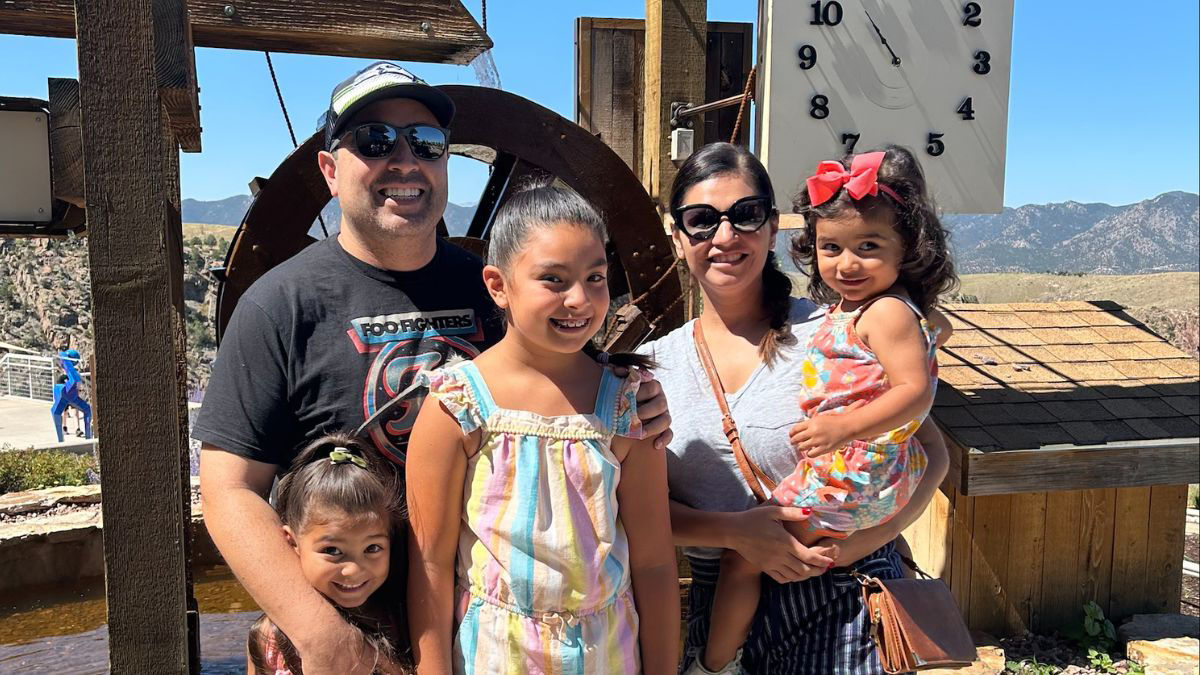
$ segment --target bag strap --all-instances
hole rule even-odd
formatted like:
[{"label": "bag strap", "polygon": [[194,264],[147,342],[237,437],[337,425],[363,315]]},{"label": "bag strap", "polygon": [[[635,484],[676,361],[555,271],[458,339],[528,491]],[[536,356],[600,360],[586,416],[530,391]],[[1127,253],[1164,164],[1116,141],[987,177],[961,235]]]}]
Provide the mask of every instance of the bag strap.
[{"label": "bag strap", "polygon": [[[857,566],[849,568],[850,575],[857,580],[864,589],[868,589],[880,583],[878,579],[869,575],[864,574],[858,571]],[[926,572],[912,559],[897,552],[897,555],[901,562],[915,572],[918,576],[923,578],[928,581],[932,581],[936,579]]]},{"label": "bag strap", "polygon": [[776,487],[776,483],[752,462],[746,454],[726,399],[725,393],[702,332],[699,320],[693,323],[693,335],[697,351],[723,416],[722,420],[723,430],[732,447],[735,458],[744,478],[759,503],[767,502],[769,498],[763,488],[763,484],[772,492]]}]

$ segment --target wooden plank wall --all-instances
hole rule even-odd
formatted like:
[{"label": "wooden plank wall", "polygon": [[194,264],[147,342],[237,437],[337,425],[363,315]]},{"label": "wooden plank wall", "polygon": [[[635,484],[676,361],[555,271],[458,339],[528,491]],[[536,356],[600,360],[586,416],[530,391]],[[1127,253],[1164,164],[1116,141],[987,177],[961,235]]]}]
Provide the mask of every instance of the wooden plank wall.
[{"label": "wooden plank wall", "polygon": [[919,565],[948,584],[970,628],[1000,636],[1017,635],[1025,631],[1047,632],[1081,621],[1083,604],[1094,600],[1115,623],[1134,613],[1179,611],[1186,485],[1172,485],[964,497],[948,484],[936,496],[921,518],[904,532]]},{"label": "wooden plank wall", "polygon": [[[644,21],[637,19],[611,19],[582,17],[576,21],[576,95],[575,122],[604,139],[638,176],[642,176],[642,118],[644,51]],[[750,24],[709,22],[706,50],[705,103],[741,93],[752,62],[752,33]],[[736,106],[704,115],[703,126],[697,125],[697,141],[729,140],[737,115]],[[739,135],[742,144],[749,140],[748,113]]]}]

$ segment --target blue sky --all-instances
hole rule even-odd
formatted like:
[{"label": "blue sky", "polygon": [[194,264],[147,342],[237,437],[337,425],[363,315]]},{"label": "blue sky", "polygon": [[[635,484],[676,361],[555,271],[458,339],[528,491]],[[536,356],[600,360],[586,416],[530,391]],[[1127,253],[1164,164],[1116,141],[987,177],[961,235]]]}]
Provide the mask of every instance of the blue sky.
[{"label": "blue sky", "polygon": [[[1005,205],[1066,201],[1127,204],[1171,190],[1197,191],[1200,187],[1200,81],[1197,3],[1177,0],[1141,5],[1128,2],[1018,0],[1015,9]],[[197,49],[197,68],[201,89],[203,153],[181,155],[182,196],[208,200],[246,193],[250,178],[269,174],[292,148],[261,52]],[[574,19],[579,16],[644,18],[643,0],[492,0],[487,17],[502,86],[571,118],[574,92]],[[46,98],[46,78],[77,76],[74,40],[0,35],[0,95]],[[326,105],[331,87],[369,61],[331,57],[273,54],[275,68],[297,135],[307,137]],[[474,203],[486,179],[485,167],[468,159],[455,159],[451,168],[451,201]],[[752,0],[708,0],[710,21],[755,21],[757,3]],[[476,83],[472,67],[415,64],[408,66],[431,83]],[[465,0],[466,6],[479,18],[479,0]]]}]

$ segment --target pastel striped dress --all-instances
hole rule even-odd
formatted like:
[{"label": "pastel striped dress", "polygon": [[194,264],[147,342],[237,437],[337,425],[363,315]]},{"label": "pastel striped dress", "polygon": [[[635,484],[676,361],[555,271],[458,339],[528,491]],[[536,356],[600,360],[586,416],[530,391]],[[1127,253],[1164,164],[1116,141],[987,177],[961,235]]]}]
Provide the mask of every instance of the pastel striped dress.
[{"label": "pastel striped dress", "polygon": [[465,360],[428,374],[430,393],[455,416],[465,433],[482,428],[482,448],[468,462],[456,567],[459,598],[453,659],[455,673],[635,674],[639,672],[638,621],[631,590],[627,537],[618,512],[616,492],[622,469],[611,449],[613,435],[640,437],[641,429],[636,413],[636,380],[620,379],[605,369],[592,413],[551,417],[497,407],[475,364]]}]

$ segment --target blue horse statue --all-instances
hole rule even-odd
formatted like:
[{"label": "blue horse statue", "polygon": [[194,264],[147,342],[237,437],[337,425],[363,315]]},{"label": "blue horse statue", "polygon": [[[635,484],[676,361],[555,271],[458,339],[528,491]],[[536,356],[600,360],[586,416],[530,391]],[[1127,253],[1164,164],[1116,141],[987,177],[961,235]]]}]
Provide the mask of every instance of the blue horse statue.
[{"label": "blue horse statue", "polygon": [[79,353],[76,349],[67,349],[59,353],[59,360],[66,374],[66,381],[54,385],[53,394],[54,398],[51,412],[57,436],[60,443],[64,440],[62,415],[70,406],[77,409],[83,414],[85,426],[85,438],[92,439],[92,414],[91,409],[87,402],[81,397],[79,389],[82,379],[75,365],[82,359]]}]

